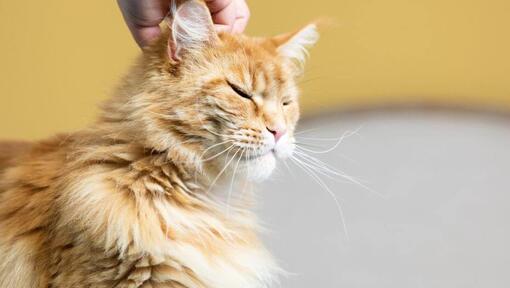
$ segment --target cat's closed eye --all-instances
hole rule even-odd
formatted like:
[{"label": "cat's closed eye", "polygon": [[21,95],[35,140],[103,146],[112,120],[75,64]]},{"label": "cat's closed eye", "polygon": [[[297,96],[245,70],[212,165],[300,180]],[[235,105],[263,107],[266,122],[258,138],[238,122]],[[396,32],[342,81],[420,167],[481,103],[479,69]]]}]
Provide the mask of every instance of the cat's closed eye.
[{"label": "cat's closed eye", "polygon": [[252,97],[251,95],[244,91],[240,88],[234,84],[230,83],[232,82],[227,81],[228,84],[234,92],[235,92],[240,96],[244,98],[251,99]]}]

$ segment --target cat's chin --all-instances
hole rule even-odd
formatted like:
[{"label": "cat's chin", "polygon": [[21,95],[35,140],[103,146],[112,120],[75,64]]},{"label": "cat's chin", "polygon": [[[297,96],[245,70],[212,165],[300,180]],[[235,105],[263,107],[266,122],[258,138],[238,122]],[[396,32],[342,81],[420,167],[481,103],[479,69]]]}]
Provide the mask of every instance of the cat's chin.
[{"label": "cat's chin", "polygon": [[247,163],[246,175],[249,180],[255,182],[260,182],[266,179],[271,175],[274,170],[276,166],[276,158],[274,153],[270,152],[266,154],[255,159],[251,160]]}]

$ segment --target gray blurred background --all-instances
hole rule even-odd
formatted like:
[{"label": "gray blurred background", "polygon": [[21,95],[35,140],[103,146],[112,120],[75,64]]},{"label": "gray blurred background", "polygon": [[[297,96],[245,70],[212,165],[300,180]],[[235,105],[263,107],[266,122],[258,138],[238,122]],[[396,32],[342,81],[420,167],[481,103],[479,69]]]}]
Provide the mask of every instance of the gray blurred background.
[{"label": "gray blurred background", "polygon": [[266,241],[284,268],[292,274],[282,279],[281,286],[297,288],[368,287],[510,287],[510,212],[508,208],[510,200],[510,118],[486,114],[440,110],[407,110],[373,111],[332,115],[316,119],[301,121],[300,130],[316,129],[298,135],[298,140],[309,144],[306,149],[323,150],[334,145],[336,141],[311,139],[316,137],[335,138],[347,131],[357,130],[356,134],[346,138],[334,151],[324,154],[310,154],[363,182],[370,190],[340,178],[336,181],[320,176],[340,199],[348,234],[344,231],[339,213],[332,197],[301,169],[290,163],[292,174],[284,165],[280,165],[272,180],[264,183],[259,196],[260,210],[264,223],[270,230],[265,236]]}]

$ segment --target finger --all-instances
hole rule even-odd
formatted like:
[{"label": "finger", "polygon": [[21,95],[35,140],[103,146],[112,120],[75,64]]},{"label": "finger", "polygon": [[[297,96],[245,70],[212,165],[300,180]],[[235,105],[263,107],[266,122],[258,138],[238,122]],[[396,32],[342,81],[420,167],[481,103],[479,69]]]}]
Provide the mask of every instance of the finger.
[{"label": "finger", "polygon": [[211,2],[210,10],[212,13],[212,19],[215,25],[217,30],[222,31],[226,31],[231,32],[234,23],[236,18],[237,11],[235,1],[229,0],[218,0]]},{"label": "finger", "polygon": [[134,39],[138,45],[142,48],[148,45],[153,41],[160,36],[161,30],[158,25],[152,26],[142,26],[138,25],[132,21],[132,18],[125,17],[125,21]]},{"label": "finger", "polygon": [[229,6],[224,9],[212,15],[212,19],[215,24],[218,25],[223,26],[227,26],[229,31],[231,31],[236,18],[236,12],[235,7],[231,6]]},{"label": "finger", "polygon": [[231,33],[236,33],[238,34],[243,33],[244,30],[247,25],[247,19],[245,19],[237,18],[232,27]]},{"label": "finger", "polygon": [[168,11],[170,0],[147,0],[143,1],[133,0],[117,0],[118,4],[121,10],[124,19],[133,37],[139,46],[142,47],[146,46],[160,36],[161,32],[159,24],[162,20]]},{"label": "finger", "polygon": [[224,9],[228,6],[234,1],[232,0],[206,0],[205,2],[207,6],[211,13],[212,14],[214,14]]},{"label": "finger", "polygon": [[248,7],[245,1],[243,0],[238,0],[236,6],[237,4],[237,16],[235,20],[232,28],[232,32],[235,33],[242,33],[245,29],[249,20],[250,16],[250,12]]},{"label": "finger", "polygon": [[137,44],[142,48],[147,46],[157,39],[161,34],[161,30],[159,26],[154,26],[152,27],[140,27],[132,29],[130,29]]},{"label": "finger", "polygon": [[214,27],[217,33],[218,32],[231,32],[232,30],[232,26],[223,24],[215,24]]}]

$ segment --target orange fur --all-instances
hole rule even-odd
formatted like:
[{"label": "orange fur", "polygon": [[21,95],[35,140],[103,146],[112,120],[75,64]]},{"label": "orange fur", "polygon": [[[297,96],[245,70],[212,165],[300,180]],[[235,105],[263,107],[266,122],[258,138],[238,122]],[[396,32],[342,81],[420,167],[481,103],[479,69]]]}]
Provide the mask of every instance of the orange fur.
[{"label": "orange fur", "polygon": [[[166,31],[162,37],[145,51],[120,86],[114,97],[105,103],[100,119],[88,129],[31,144],[0,144],[0,254],[3,258],[0,264],[0,287],[267,287],[279,270],[257,237],[257,223],[250,209],[249,192],[237,197],[229,204],[221,198],[235,175],[231,164],[225,176],[218,176],[228,160],[252,167],[271,164],[277,152],[260,153],[267,140],[267,130],[276,125],[284,125],[290,138],[299,116],[295,79],[300,69],[293,60],[281,55],[278,49],[288,41],[288,37],[267,39],[225,34],[210,37],[198,46],[187,46],[183,43],[172,43],[171,31]],[[253,99],[245,99],[236,93],[228,82],[251,95]],[[172,45],[181,45],[179,57],[171,58]],[[236,195],[241,195],[244,180],[235,182]],[[193,9],[201,9],[201,4],[190,0]],[[205,28],[210,29],[210,19],[206,19]],[[231,145],[229,153],[222,153]]]},{"label": "orange fur", "polygon": [[30,148],[30,143],[19,141],[6,141],[4,142],[0,142],[0,173],[5,169],[14,164],[17,157]]}]

